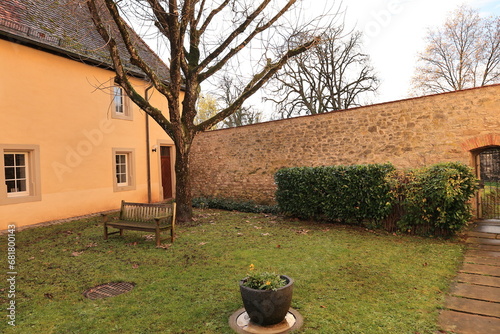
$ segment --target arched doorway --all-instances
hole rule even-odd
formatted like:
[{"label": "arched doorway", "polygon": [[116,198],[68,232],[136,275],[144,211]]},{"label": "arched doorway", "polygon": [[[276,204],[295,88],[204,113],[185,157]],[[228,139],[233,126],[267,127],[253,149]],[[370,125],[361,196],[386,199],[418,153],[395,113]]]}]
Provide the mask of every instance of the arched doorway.
[{"label": "arched doorway", "polygon": [[480,179],[480,187],[478,199],[478,213],[482,219],[500,219],[500,145],[483,149],[477,156],[478,162],[478,176]]}]

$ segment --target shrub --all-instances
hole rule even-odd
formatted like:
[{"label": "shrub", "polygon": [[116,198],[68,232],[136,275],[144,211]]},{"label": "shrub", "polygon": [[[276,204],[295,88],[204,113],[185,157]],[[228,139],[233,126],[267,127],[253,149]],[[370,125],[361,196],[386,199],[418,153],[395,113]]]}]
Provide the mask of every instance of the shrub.
[{"label": "shrub", "polygon": [[200,208],[205,208],[220,209],[230,211],[236,211],[254,213],[270,213],[274,214],[278,213],[278,207],[270,205],[260,205],[250,201],[241,201],[232,199],[209,197],[199,197],[193,199],[192,203],[193,207]]},{"label": "shrub", "polygon": [[322,219],[346,222],[367,222],[376,227],[384,227],[389,231],[398,230],[423,235],[450,235],[461,229],[471,219],[470,199],[474,196],[476,180],[471,168],[461,163],[454,162],[450,163],[440,163],[427,167],[405,171],[397,170],[390,164],[381,164],[346,166],[285,168],[278,171],[274,177],[277,185],[276,198],[280,211],[300,218],[311,219]]},{"label": "shrub", "polygon": [[374,164],[370,165],[286,168],[278,171],[275,176],[275,180],[278,187],[276,194],[276,200],[281,211],[302,218],[311,219],[317,219],[321,218],[349,222],[353,221],[360,222],[364,220],[376,221],[384,218],[391,212],[392,200],[389,185],[386,180],[386,175],[394,170],[393,164]]},{"label": "shrub", "polygon": [[399,176],[392,184],[393,194],[399,198],[404,212],[397,224],[400,230],[415,231],[419,234],[437,234],[450,235],[461,229],[471,218],[470,200],[475,193],[477,181],[471,168],[458,162],[441,163],[426,167],[407,171],[403,177]]}]

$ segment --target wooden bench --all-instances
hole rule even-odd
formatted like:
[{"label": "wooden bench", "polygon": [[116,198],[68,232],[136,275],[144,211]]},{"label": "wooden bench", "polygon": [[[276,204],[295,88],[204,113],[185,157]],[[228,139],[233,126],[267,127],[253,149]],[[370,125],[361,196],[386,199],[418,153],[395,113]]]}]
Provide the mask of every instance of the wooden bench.
[{"label": "wooden bench", "polygon": [[[108,214],[102,214],[104,226],[104,239],[107,240],[109,235],[119,233],[121,237],[124,230],[132,230],[154,232],[156,240],[156,245],[160,246],[162,240],[160,237],[160,232],[170,230],[171,235],[170,240],[174,242],[175,219],[176,209],[175,203],[159,203],[155,204],[135,203],[122,201],[120,213],[118,220],[110,220]],[[111,232],[107,233],[109,227],[117,228],[120,231]]]}]

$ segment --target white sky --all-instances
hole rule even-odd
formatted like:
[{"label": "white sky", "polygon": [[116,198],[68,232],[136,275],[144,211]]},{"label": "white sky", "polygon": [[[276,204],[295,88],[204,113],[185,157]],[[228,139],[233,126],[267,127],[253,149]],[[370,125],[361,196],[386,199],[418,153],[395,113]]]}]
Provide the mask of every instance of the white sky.
[{"label": "white sky", "polygon": [[[460,5],[465,3],[473,8],[479,9],[482,15],[500,15],[500,0],[380,0],[344,0],[344,5],[347,9],[346,16],[346,23],[356,23],[356,29],[362,31],[364,35],[364,51],[370,55],[372,64],[381,81],[378,94],[373,103],[392,101],[409,97],[410,80],[413,74],[417,58],[417,53],[423,51],[425,47],[424,38],[428,29],[442,26],[450,12],[454,10]],[[332,0],[316,0],[315,4],[323,1],[327,3]]]},{"label": "white sky", "polygon": [[[429,28],[437,28],[442,27],[448,15],[462,4],[466,4],[473,8],[479,9],[482,16],[500,15],[500,0],[303,0],[301,5],[306,16],[312,18],[324,15],[326,10],[338,8],[340,1],[345,11],[346,30],[352,28],[362,31],[364,36],[363,51],[369,55],[374,70],[381,82],[377,96],[370,99],[370,103],[379,103],[398,100],[409,97],[410,81],[413,75],[418,53],[424,50],[425,46],[424,38]],[[272,113],[271,104],[261,102],[264,93],[261,89],[244,104],[251,105],[264,112],[264,119],[267,120]]]}]

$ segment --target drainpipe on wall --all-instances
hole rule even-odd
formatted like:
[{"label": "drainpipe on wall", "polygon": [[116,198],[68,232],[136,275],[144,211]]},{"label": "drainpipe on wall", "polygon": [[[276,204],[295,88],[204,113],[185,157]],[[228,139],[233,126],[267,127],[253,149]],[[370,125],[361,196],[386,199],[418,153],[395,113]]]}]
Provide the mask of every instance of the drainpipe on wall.
[{"label": "drainpipe on wall", "polygon": [[[148,203],[152,202],[151,178],[151,167],[150,156],[151,156],[150,152],[149,125],[149,117],[148,113],[145,112],[145,116],[146,136],[146,153],[147,157],[146,161],[147,165],[147,187]],[[150,89],[154,87],[151,85],[146,88],[145,93],[145,97],[146,101],[149,101],[149,96],[148,94]]]}]

